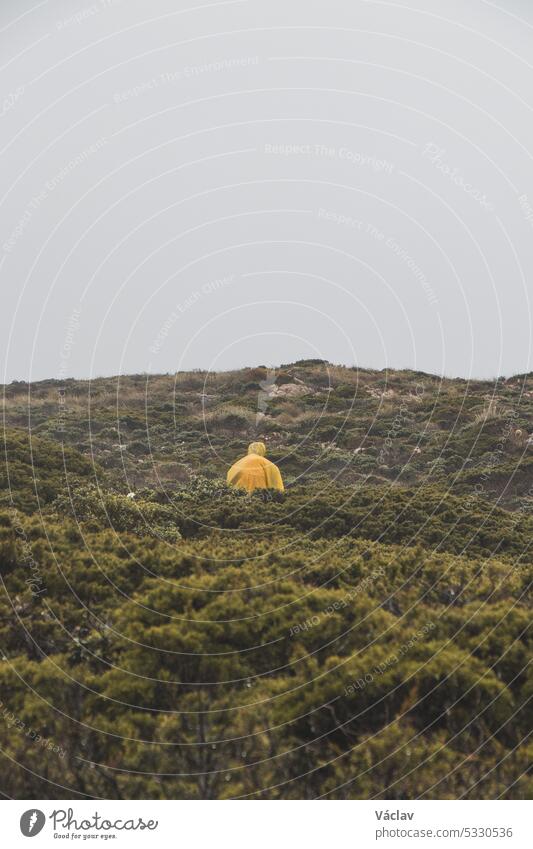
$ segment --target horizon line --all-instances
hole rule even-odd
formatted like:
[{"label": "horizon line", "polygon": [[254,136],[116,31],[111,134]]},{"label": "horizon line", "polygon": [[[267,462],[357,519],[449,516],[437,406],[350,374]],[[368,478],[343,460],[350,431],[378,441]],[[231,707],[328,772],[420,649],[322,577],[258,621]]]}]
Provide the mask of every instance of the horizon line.
[{"label": "horizon line", "polygon": [[80,382],[87,382],[99,380],[111,380],[130,377],[167,377],[180,374],[214,374],[219,375],[262,368],[267,369],[282,370],[296,367],[305,368],[322,365],[358,372],[373,373],[395,373],[408,372],[425,376],[437,380],[490,383],[505,382],[515,379],[524,379],[533,375],[533,371],[525,371],[507,375],[503,374],[490,377],[483,377],[472,375],[465,376],[430,372],[410,367],[397,367],[387,366],[380,368],[335,363],[331,361],[319,358],[307,358],[288,363],[273,365],[260,364],[222,369],[212,369],[200,367],[170,371],[159,371],[123,372],[85,376],[53,376],[36,379],[13,378],[8,382],[3,382],[2,386],[7,387],[15,384],[34,385],[47,382],[53,382],[61,384],[73,381]]}]

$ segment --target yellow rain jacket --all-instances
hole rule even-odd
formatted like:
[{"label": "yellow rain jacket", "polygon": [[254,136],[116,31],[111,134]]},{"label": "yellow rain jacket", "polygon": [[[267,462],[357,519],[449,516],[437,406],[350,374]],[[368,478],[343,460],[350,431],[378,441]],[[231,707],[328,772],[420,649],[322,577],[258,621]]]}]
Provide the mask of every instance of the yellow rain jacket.
[{"label": "yellow rain jacket", "polygon": [[248,449],[248,454],[233,465],[227,473],[227,483],[232,486],[244,489],[249,493],[257,489],[275,489],[279,491],[284,491],[284,486],[280,471],[277,466],[265,458],[266,448],[263,442],[252,442]]}]

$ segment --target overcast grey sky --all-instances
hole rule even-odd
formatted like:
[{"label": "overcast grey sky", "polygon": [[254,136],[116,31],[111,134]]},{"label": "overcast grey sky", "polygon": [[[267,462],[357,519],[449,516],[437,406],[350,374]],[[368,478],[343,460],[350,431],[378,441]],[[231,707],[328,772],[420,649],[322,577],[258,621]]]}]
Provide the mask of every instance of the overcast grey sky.
[{"label": "overcast grey sky", "polygon": [[0,228],[2,380],[235,367],[317,357],[363,367],[413,368],[448,375],[493,377],[531,370],[531,285],[533,265],[533,8],[526,0],[378,2],[340,0],[212,0],[78,0],[3,0],[0,13]]}]

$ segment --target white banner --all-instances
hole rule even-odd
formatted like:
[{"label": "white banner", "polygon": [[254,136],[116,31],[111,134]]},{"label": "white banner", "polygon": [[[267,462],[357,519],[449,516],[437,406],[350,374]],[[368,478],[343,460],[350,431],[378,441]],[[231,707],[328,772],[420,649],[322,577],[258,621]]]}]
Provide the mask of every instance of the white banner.
[{"label": "white banner", "polygon": [[497,847],[504,849],[531,849],[533,842],[531,834],[532,802],[518,801],[393,801],[389,802],[359,801],[97,801],[30,801],[5,801],[2,808],[3,845],[9,847],[26,845],[34,838],[36,847],[59,846],[68,841],[83,845],[180,847],[215,847],[222,849],[281,849],[300,846],[310,849],[365,849],[370,846],[397,847]]}]

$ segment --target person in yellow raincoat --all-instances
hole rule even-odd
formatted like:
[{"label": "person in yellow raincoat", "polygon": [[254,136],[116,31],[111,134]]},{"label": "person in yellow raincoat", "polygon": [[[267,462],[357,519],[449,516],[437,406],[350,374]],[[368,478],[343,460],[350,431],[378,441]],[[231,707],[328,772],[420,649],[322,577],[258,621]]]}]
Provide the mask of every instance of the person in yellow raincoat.
[{"label": "person in yellow raincoat", "polygon": [[281,474],[277,466],[265,458],[266,448],[264,442],[254,442],[249,445],[247,455],[236,462],[229,470],[227,474],[227,483],[233,487],[245,489],[249,494],[257,489],[273,489],[284,492],[284,486]]}]

